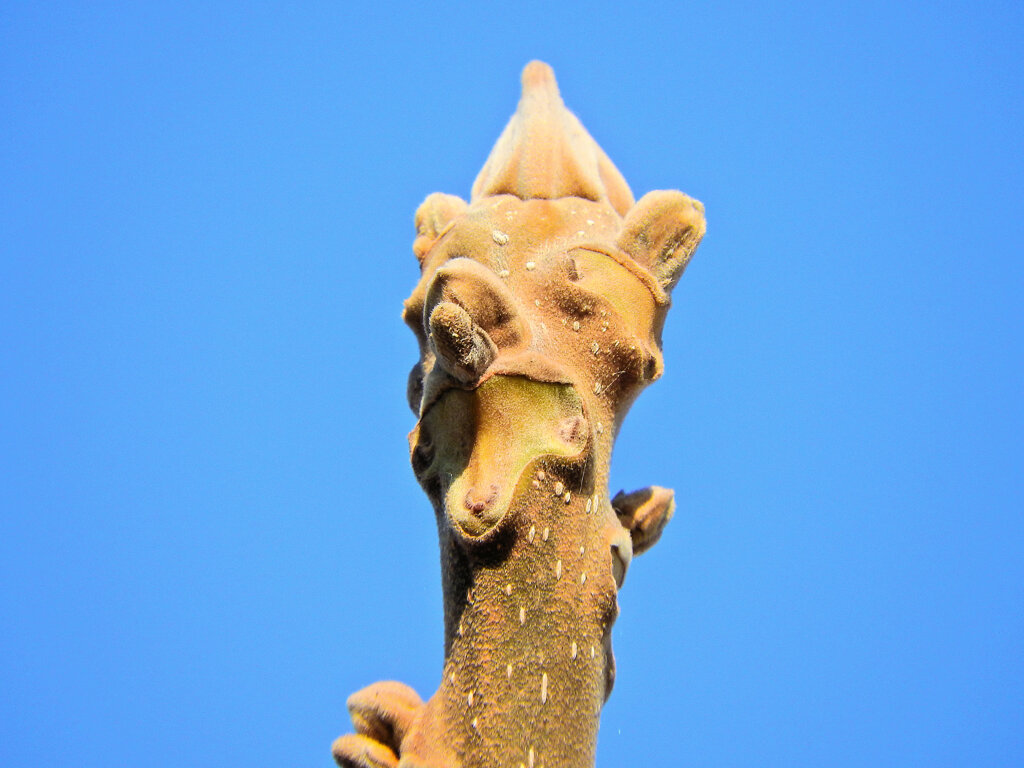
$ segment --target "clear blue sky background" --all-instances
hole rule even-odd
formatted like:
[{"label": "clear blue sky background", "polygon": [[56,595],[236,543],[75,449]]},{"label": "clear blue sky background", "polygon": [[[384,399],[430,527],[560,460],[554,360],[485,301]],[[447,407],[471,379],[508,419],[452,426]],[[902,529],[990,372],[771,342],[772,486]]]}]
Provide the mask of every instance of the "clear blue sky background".
[{"label": "clear blue sky background", "polygon": [[6,3],[0,17],[0,761],[6,766],[330,766],[329,742],[348,729],[344,698],[372,680],[396,677],[432,694],[441,668],[440,590],[433,516],[407,465],[405,381],[416,348],[398,313],[418,274],[411,250],[413,209],[432,190],[464,195],[517,101],[519,69],[533,57],[554,65],[566,100],[622,170],[635,192],[678,187],[706,202],[709,233],[677,291],[665,335],[666,376],[639,399],[618,442],[612,491],[655,483],[676,488],[680,510],[659,546],[633,564],[615,634],[620,680],[603,716],[598,765],[787,766],[1019,766],[1024,764],[1024,311],[1024,7],[1019,3],[533,3],[49,3]]}]

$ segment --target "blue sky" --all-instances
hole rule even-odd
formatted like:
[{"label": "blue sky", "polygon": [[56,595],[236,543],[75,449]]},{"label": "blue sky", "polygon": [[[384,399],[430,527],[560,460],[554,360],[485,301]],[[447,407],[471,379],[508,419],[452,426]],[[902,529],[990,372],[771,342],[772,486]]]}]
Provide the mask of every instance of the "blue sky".
[{"label": "blue sky", "polygon": [[1018,766],[1024,763],[1024,487],[1022,342],[1024,338],[1024,7],[1017,3],[628,4],[274,3],[60,4],[6,3],[0,29],[0,762],[27,767],[71,759],[78,766],[330,765],[329,742],[348,729],[346,695],[376,679],[400,678],[428,696],[439,681],[442,639],[436,537],[432,514],[407,465],[405,379],[417,353],[398,311],[417,278],[411,224],[414,208],[432,190],[465,195],[517,100],[519,70],[533,57],[553,64],[566,101],[616,163],[636,192],[679,187],[707,204],[709,233],[677,290],[665,334],[666,374],[636,404],[617,443],[612,487],[674,486],[680,508],[660,544],[633,564],[615,633],[619,680],[603,715],[597,764],[728,766]]}]

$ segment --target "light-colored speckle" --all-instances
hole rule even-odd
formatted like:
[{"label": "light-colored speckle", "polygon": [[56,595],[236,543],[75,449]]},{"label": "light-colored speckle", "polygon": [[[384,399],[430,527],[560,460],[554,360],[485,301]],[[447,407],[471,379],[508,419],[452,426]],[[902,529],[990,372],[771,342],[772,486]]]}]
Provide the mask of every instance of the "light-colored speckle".
[{"label": "light-colored speckle", "polygon": [[531,746],[529,750],[528,757],[528,768],[534,768],[535,761],[535,757],[534,748]]},{"label": "light-colored speckle", "polygon": [[535,489],[539,489],[541,484],[540,485],[540,481],[536,480],[536,479],[532,481],[532,485]]},{"label": "light-colored speckle", "polygon": [[572,325],[573,330],[578,332],[580,329],[580,325],[579,321],[574,321]]},{"label": "light-colored speckle", "polygon": [[541,301],[540,299],[536,299],[534,300],[535,306],[540,307],[541,305]]},{"label": "light-colored speckle", "polygon": [[458,635],[461,636],[463,635],[463,624],[460,620],[458,628]]},{"label": "light-colored speckle", "polygon": [[498,272],[498,276],[501,278],[506,278],[510,276],[510,271],[507,269],[503,269]]},{"label": "light-colored speckle", "polygon": [[541,687],[541,700],[542,704],[546,703],[548,690],[548,676],[546,672],[542,674]]},{"label": "light-colored speckle", "polygon": [[585,546],[581,546],[580,549],[580,556],[583,556],[585,553]]},{"label": "light-colored speckle", "polygon": [[558,496],[562,495],[565,489],[564,485],[561,481],[555,483],[554,490],[554,495]]},{"label": "light-colored speckle", "polygon": [[512,592],[512,585],[511,583],[507,583],[505,587],[505,591],[506,595],[510,596]]},{"label": "light-colored speckle", "polygon": [[587,576],[586,572],[582,572],[584,573],[581,573],[580,582],[582,584],[586,583]]},{"label": "light-colored speckle", "polygon": [[586,503],[585,510],[588,513],[590,513],[592,509],[592,499],[590,498],[589,497]]},{"label": "light-colored speckle", "polygon": [[565,493],[564,498],[564,502],[568,505],[571,501],[571,492],[567,490]]},{"label": "light-colored speckle", "polygon": [[468,692],[467,700],[468,706],[472,707],[474,702],[474,695],[473,691]]},{"label": "light-colored speckle", "polygon": [[602,389],[600,382],[595,382],[594,389],[594,393],[599,395],[601,393]]},{"label": "light-colored speckle", "polygon": [[536,476],[539,481],[543,481],[546,479],[546,475],[545,470],[541,469],[537,471]]},{"label": "light-colored speckle", "polygon": [[571,659],[576,660],[578,652],[578,647],[576,641],[573,641],[571,645]]},{"label": "light-colored speckle", "polygon": [[533,271],[536,267],[536,263],[533,261],[529,261],[525,263],[525,268],[529,271]]},{"label": "light-colored speckle", "polygon": [[597,422],[595,427],[596,431],[599,435],[603,433],[603,425],[599,422]]},{"label": "light-colored speckle", "polygon": [[455,681],[455,673],[453,672],[449,675],[450,683],[454,685]]},{"label": "light-colored speckle", "polygon": [[507,664],[506,669],[506,673],[507,679],[510,679],[512,675],[513,668],[511,664]]},{"label": "light-colored speckle", "polygon": [[520,607],[519,613],[519,617],[520,623],[521,625],[525,624],[525,609],[524,607]]},{"label": "light-colored speckle", "polygon": [[586,230],[580,230],[577,232],[577,236],[583,236],[586,234],[585,231]]},{"label": "light-colored speckle", "polygon": [[531,527],[528,534],[528,541],[532,543],[534,539],[536,528],[535,526],[531,526]]},{"label": "light-colored speckle", "polygon": [[545,526],[542,536],[543,541],[547,542],[549,535],[549,528]]},{"label": "light-colored speckle", "polygon": [[559,559],[556,563],[555,571],[556,579],[560,579],[562,572],[562,561]]},{"label": "light-colored speckle", "polygon": [[587,225],[593,226],[592,225],[594,224],[594,220],[590,219],[587,219],[586,221]]},{"label": "light-colored speckle", "polygon": [[600,351],[600,347],[598,343],[596,342],[592,342],[591,346],[591,350],[594,355],[598,355]]},{"label": "light-colored speckle", "polygon": [[506,245],[509,241],[509,236],[505,233],[499,230],[493,230],[491,234],[493,241],[498,244],[502,246]]},{"label": "light-colored speckle", "polygon": [[472,724],[473,728],[478,730],[479,726],[478,725],[478,718],[474,717],[472,721]]},{"label": "light-colored speckle", "polygon": [[591,659],[595,659],[595,649],[593,645],[591,645],[590,648],[590,655]]}]

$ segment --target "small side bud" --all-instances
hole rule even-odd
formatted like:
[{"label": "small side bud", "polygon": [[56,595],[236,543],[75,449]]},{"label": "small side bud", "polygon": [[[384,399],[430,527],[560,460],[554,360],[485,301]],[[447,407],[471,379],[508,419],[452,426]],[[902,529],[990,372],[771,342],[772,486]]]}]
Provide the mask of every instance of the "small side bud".
[{"label": "small side bud", "polygon": [[441,302],[433,308],[428,323],[430,340],[440,365],[455,378],[466,385],[478,381],[497,356],[497,348],[488,334],[475,323],[466,310],[452,302]]}]

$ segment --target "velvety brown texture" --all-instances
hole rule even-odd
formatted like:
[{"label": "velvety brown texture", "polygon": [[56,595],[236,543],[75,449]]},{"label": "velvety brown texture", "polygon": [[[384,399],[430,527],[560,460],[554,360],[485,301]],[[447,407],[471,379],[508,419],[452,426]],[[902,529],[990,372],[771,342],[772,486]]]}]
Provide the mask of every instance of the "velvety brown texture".
[{"label": "velvety brown texture", "polygon": [[406,303],[404,317],[419,341],[420,360],[410,375],[409,400],[419,420],[409,437],[413,469],[435,508],[440,543],[445,612],[445,666],[439,689],[426,703],[400,682],[376,683],[348,699],[357,733],[336,740],[333,753],[341,766],[582,768],[593,765],[600,710],[615,680],[610,631],[618,611],[617,594],[633,556],[655,544],[674,509],[673,492],[657,486],[609,498],[608,472],[614,438],[634,397],[662,372],[661,334],[671,291],[704,233],[703,206],[678,191],[652,191],[636,203],[621,174],[562,102],[550,67],[534,61],[523,72],[523,98],[476,181],[470,204],[450,195],[431,194],[417,212],[414,248],[423,276]]}]

